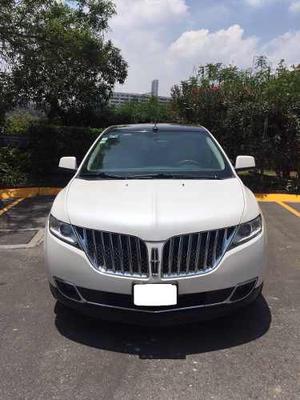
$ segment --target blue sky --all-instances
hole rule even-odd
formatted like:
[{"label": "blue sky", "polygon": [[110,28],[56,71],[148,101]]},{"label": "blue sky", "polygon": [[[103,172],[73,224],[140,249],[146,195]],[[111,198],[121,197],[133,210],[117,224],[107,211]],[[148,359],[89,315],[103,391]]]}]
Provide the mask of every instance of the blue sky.
[{"label": "blue sky", "polygon": [[241,0],[199,0],[187,0],[186,2],[189,6],[192,14],[190,26],[194,29],[198,28],[200,22],[202,26],[212,30],[217,30],[235,24],[239,24],[244,28],[248,35],[257,35],[263,40],[269,40],[274,37],[284,33],[290,30],[295,30],[300,29],[300,1],[299,3],[299,12],[292,12],[290,9],[291,4],[297,4],[297,2],[281,0],[249,2]]},{"label": "blue sky", "polygon": [[300,0],[115,0],[118,14],[111,22],[111,30],[109,34],[117,46],[121,47],[122,53],[129,64],[129,71],[128,78],[124,85],[115,88],[122,91],[145,92],[149,91],[151,79],[157,78],[160,80],[160,94],[168,95],[172,85],[186,79],[196,70],[198,65],[213,62],[233,63],[242,67],[250,67],[257,55],[266,55],[274,67],[283,57],[288,65],[300,63]]}]

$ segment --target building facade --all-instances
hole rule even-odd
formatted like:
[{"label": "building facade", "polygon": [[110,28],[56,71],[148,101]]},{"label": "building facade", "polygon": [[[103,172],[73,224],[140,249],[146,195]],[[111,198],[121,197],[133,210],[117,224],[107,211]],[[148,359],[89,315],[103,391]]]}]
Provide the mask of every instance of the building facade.
[{"label": "building facade", "polygon": [[160,104],[165,104],[169,102],[171,98],[164,96],[159,96],[158,94],[159,82],[158,80],[153,80],[151,86],[151,91],[150,93],[140,94],[136,93],[120,92],[113,92],[113,94],[110,100],[110,104],[113,106],[119,106],[129,102],[144,102],[148,101],[152,97],[158,98],[157,99]]}]

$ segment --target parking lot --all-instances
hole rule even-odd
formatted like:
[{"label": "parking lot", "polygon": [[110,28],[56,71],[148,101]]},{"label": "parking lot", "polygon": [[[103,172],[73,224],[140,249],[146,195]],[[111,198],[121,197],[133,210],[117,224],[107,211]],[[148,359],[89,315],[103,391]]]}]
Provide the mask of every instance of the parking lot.
[{"label": "parking lot", "polygon": [[263,299],[231,316],[208,322],[166,328],[129,326],[119,323],[110,323],[81,316],[58,305],[50,294],[42,259],[42,231],[46,216],[51,205],[52,197],[43,196],[22,200],[10,208],[12,200],[6,200],[2,207],[7,209],[0,217],[0,343],[1,349],[0,400],[36,400],[61,399],[66,400],[125,399],[212,399],[216,400],[255,399],[300,399],[300,203],[280,204],[270,202],[261,204],[268,225],[268,265]]}]

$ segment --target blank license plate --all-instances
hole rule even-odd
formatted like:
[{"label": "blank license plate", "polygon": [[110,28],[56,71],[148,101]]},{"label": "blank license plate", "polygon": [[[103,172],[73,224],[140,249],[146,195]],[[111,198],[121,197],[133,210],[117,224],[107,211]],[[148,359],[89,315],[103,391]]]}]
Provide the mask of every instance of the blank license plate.
[{"label": "blank license plate", "polygon": [[137,306],[169,306],[177,304],[177,286],[172,284],[136,284],[133,288],[134,304]]}]

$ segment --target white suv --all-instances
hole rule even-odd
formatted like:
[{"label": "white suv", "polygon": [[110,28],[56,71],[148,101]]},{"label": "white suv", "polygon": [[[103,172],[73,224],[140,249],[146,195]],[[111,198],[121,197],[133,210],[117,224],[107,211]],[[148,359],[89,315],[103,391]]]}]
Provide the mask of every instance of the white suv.
[{"label": "white suv", "polygon": [[95,142],[77,169],[75,157],[62,157],[59,167],[77,170],[68,185],[56,197],[47,224],[45,242],[45,256],[51,291],[58,301],[86,313],[98,314],[105,318],[120,318],[134,322],[151,321],[172,322],[217,316],[255,300],[262,290],[265,259],[265,228],[263,216],[253,193],[245,187],[235,170],[254,168],[255,164],[253,156],[237,156],[235,169],[218,143],[205,128],[163,124],[154,125],[142,124],[111,127],[105,130]]}]

